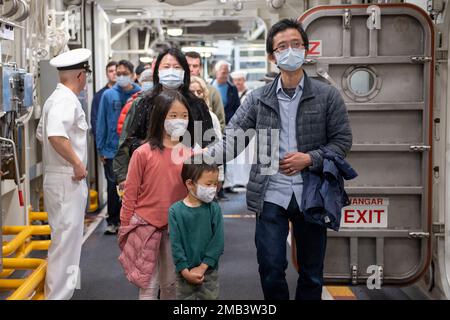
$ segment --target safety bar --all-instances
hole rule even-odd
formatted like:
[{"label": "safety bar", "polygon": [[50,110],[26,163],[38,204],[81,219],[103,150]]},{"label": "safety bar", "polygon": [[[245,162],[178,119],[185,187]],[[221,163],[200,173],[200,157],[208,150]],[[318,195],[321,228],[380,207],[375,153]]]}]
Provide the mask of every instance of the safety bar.
[{"label": "safety bar", "polygon": [[4,235],[17,234],[15,238],[2,247],[2,252],[3,256],[9,256],[17,250],[26,243],[27,239],[33,235],[48,235],[51,231],[50,226],[46,225],[42,226],[8,226],[2,227],[2,231]]},{"label": "safety bar", "polygon": [[[48,250],[52,240],[29,240],[32,235],[47,235],[51,233],[51,229],[49,225],[31,225],[32,222],[38,220],[48,220],[48,216],[46,212],[33,212],[30,205],[28,212],[29,226],[5,226],[1,228],[4,235],[16,235],[13,239],[2,246],[3,256],[9,256],[15,253],[15,257],[3,258],[3,272],[0,273],[0,290],[16,290],[6,299],[11,300],[41,300],[45,299],[44,290],[45,278],[47,267],[47,261],[43,259],[26,258],[33,250]],[[34,270],[24,279],[6,279],[17,270]]]},{"label": "safety bar", "polygon": [[[22,269],[35,269],[15,291],[6,300],[25,300],[30,299],[30,295],[35,292],[38,287],[42,288],[42,284],[45,279],[46,272],[47,266],[47,261],[43,259],[29,259],[3,258],[4,264],[7,268]],[[44,295],[40,294],[40,298]]]}]

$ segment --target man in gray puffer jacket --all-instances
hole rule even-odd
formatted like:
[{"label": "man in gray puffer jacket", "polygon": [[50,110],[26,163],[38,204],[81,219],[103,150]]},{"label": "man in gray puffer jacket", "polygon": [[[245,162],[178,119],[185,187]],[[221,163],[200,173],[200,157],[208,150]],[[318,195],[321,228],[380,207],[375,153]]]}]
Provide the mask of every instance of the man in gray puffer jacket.
[{"label": "man in gray puffer jacket", "polygon": [[257,136],[256,162],[252,166],[247,194],[248,209],[257,213],[255,240],[260,277],[265,299],[289,299],[289,292],[285,274],[288,264],[286,256],[286,241],[291,220],[296,243],[299,274],[295,299],[321,299],[323,280],[323,269],[326,246],[327,232],[325,227],[306,222],[299,208],[301,201],[303,186],[302,172],[307,170],[321,171],[323,160],[321,146],[325,146],[345,158],[352,145],[352,134],[344,101],[336,88],[308,77],[302,68],[308,46],[307,36],[300,23],[294,20],[284,19],[273,25],[268,34],[266,48],[269,60],[278,66],[280,73],[272,82],[251,92],[228,124],[223,141],[212,146],[206,153],[222,161],[229,161],[243,151],[250,138],[243,142],[243,137]]}]

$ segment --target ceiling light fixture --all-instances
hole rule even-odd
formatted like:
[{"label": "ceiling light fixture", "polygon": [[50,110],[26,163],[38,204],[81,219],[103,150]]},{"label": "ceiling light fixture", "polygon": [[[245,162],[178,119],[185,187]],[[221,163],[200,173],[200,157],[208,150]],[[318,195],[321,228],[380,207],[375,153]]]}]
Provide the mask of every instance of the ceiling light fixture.
[{"label": "ceiling light fixture", "polygon": [[139,58],[140,62],[141,62],[145,64],[148,64],[152,63],[153,59],[154,58],[148,57],[141,57]]},{"label": "ceiling light fixture", "polygon": [[187,47],[182,47],[181,51],[182,50],[184,52],[194,51],[200,53],[200,54],[205,53],[215,54],[217,52],[218,48],[216,47],[196,46],[191,46]]},{"label": "ceiling light fixture", "polygon": [[119,17],[112,20],[113,25],[114,24],[122,24],[126,22],[126,19],[122,17]]},{"label": "ceiling light fixture", "polygon": [[167,34],[170,36],[177,37],[177,36],[181,36],[183,33],[183,29],[181,28],[168,28],[167,30]]}]

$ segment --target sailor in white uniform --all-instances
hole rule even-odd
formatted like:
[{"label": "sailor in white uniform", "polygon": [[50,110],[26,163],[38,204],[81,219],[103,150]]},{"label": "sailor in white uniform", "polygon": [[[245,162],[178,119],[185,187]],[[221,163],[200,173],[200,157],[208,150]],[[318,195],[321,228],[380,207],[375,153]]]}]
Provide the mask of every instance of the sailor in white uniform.
[{"label": "sailor in white uniform", "polygon": [[80,276],[79,265],[83,235],[84,217],[88,193],[88,188],[85,179],[87,175],[87,134],[88,124],[78,96],[85,86],[87,74],[91,72],[87,61],[91,55],[91,51],[87,49],[76,49],[61,54],[51,60],[50,64],[58,69],[60,81],[55,90],[44,105],[41,118],[37,130],[37,138],[42,142],[43,148],[44,176],[44,202],[51,230],[51,245],[48,252],[48,263],[45,286],[45,295],[47,300],[67,300],[72,297]]}]

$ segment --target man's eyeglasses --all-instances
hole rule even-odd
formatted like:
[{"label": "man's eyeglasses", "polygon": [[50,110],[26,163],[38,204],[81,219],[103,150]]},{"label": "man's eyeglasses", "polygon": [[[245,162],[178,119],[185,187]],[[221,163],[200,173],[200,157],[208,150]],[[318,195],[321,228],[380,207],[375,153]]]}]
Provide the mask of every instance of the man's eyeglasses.
[{"label": "man's eyeglasses", "polygon": [[295,41],[287,42],[282,42],[277,46],[279,47],[274,48],[274,52],[280,52],[285,50],[289,48],[290,47],[294,49],[305,48],[304,44],[301,41],[297,40],[293,40]]}]

